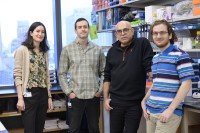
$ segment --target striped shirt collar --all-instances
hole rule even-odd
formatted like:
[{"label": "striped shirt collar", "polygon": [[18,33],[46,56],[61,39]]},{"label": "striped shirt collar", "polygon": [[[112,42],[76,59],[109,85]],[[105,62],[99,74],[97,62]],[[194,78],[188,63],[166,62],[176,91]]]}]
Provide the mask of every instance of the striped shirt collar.
[{"label": "striped shirt collar", "polygon": [[159,54],[162,55],[166,55],[172,51],[175,47],[174,45],[170,44],[169,47]]}]

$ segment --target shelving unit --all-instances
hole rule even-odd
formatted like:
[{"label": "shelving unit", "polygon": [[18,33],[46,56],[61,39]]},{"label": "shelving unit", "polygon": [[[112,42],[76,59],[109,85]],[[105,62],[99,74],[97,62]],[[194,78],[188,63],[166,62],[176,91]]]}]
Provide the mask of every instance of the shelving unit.
[{"label": "shelving unit", "polygon": [[[200,52],[200,49],[188,49],[183,51],[188,52],[190,53],[193,52]],[[154,49],[153,52],[160,52],[160,50],[156,49]]]},{"label": "shelving unit", "polygon": [[65,112],[66,110],[66,108],[55,108],[52,110],[48,110],[47,113],[51,113],[60,112]]},{"label": "shelving unit", "polygon": [[[97,15],[100,12],[107,11],[109,9],[123,7],[131,7],[137,9],[144,9],[145,6],[156,5],[170,6],[175,4],[179,2],[182,2],[182,0],[149,0],[133,0],[129,1],[127,0],[127,2],[123,3],[122,3],[108,7],[97,10],[96,9]],[[178,18],[172,18],[169,22],[175,26],[179,25],[180,24],[190,25],[191,24],[195,25],[199,23],[200,23],[200,15],[196,16],[182,16]],[[112,27],[109,29],[103,29],[98,30],[98,33],[109,32],[110,32],[114,33],[115,29],[113,24]],[[186,50],[183,50],[190,53],[193,55],[196,53],[200,52],[200,49],[190,49]],[[140,26],[131,26],[136,29],[143,25],[138,25]],[[159,50],[155,49],[154,52],[160,52]],[[181,31],[177,30],[178,32],[182,31],[182,29],[180,30]],[[190,29],[185,29],[188,30]],[[198,53],[197,55],[199,55]],[[193,34],[194,36],[194,33]]]},{"label": "shelving unit", "polygon": [[171,22],[179,22],[191,20],[196,20],[193,22],[197,23],[195,22],[200,22],[200,15],[196,16],[186,16],[178,18],[172,20]]},{"label": "shelving unit", "polygon": [[[111,6],[96,10],[96,13],[101,15],[101,12],[104,12],[104,17],[108,10],[123,7],[130,7],[136,9],[143,9],[147,6],[156,5],[166,6],[170,6],[174,5],[179,2],[181,2],[184,0],[133,0],[129,1],[127,0],[127,2],[126,3],[122,3],[115,5]],[[200,24],[200,15],[196,15],[198,16],[182,16],[178,18],[172,18],[169,22],[175,27],[181,24],[188,26],[195,25]],[[112,32],[114,37],[115,28],[114,27],[115,25],[113,24],[116,24],[115,21],[111,21],[114,22],[112,24],[108,26],[103,26],[107,28],[104,29],[102,25],[99,26],[102,28],[99,28],[98,33],[107,32]],[[200,58],[200,49],[187,49],[189,50],[183,50],[187,52],[188,52],[191,58]],[[185,30],[190,30],[191,36],[191,37],[195,37],[195,33],[196,29],[191,28],[187,27],[188,29]],[[182,34],[184,29],[176,28],[179,30],[175,30],[178,32]],[[140,26],[144,26],[142,24],[137,27],[131,26],[136,30],[140,28]],[[100,24],[105,24],[103,21],[98,18],[98,22],[100,20]],[[156,49],[152,50],[156,53],[161,51],[160,50]],[[105,50],[109,50],[109,46],[106,46]],[[188,128],[189,125],[184,125]],[[144,124],[142,128],[146,128],[144,126]],[[139,133],[143,133],[144,131],[143,132],[139,132]],[[117,39],[113,39],[114,41]],[[115,17],[115,15],[112,16]],[[107,27],[112,27],[110,28]],[[151,39],[150,41],[152,41]]]},{"label": "shelving unit", "polygon": [[22,114],[16,111],[13,112],[2,112],[4,113],[0,114],[0,118],[12,117],[16,116],[20,116]]},{"label": "shelving unit", "polygon": [[[194,24],[200,23],[200,15],[196,16],[186,16],[174,19],[170,20],[169,22],[173,24],[183,23],[183,22],[187,23]],[[107,29],[99,30],[98,33],[105,32],[112,32],[116,29],[114,28],[110,28],[112,29]],[[135,27],[139,27],[137,26],[131,26],[134,28]],[[139,26],[141,26],[140,24]]]},{"label": "shelving unit", "polygon": [[144,8],[145,6],[154,5],[162,5],[160,4],[165,5],[173,5],[177,3],[183,1],[181,0],[172,0],[174,1],[170,0],[132,0],[124,3],[120,3],[116,5],[111,6],[97,10],[96,12],[104,11],[105,10],[114,8],[119,7],[129,7],[140,8]]},{"label": "shelving unit", "polygon": [[[23,133],[24,131],[24,129],[22,128],[18,128],[20,129],[15,129],[9,130],[9,133]],[[44,129],[43,132],[47,133],[48,132],[52,132],[65,131],[63,129],[57,128],[55,129],[50,129],[52,130],[48,129],[49,130]]]},{"label": "shelving unit", "polygon": [[[8,98],[17,97],[17,95],[16,88],[13,86],[8,87],[10,86],[6,87],[1,87],[0,92],[0,99],[3,98]],[[52,95],[57,94],[63,94],[63,92],[59,86],[56,86],[54,85],[51,90],[51,93]]]},{"label": "shelving unit", "polygon": [[[99,9],[95,11],[97,14],[108,10],[109,9],[124,7],[129,7],[137,9],[144,9],[144,7],[152,5],[160,5],[164,6],[168,5],[170,6],[182,1],[183,0],[158,0],[160,1],[156,0],[130,0],[132,1],[128,1],[124,3],[120,3],[116,5],[110,6],[105,8]],[[168,22],[171,22],[172,24],[175,23],[183,23],[183,22],[196,24],[199,23],[200,23],[200,15],[196,16],[182,16],[178,18],[171,18],[173,19]],[[98,30],[98,33],[105,32],[113,32],[114,30],[114,28],[113,27],[111,28],[102,29]],[[113,26],[115,25],[111,25]]]},{"label": "shelving unit", "polygon": [[55,128],[53,129],[47,129],[49,130],[45,129],[44,128],[43,132],[49,132],[62,131],[66,130],[68,129]]},{"label": "shelving unit", "polygon": [[[22,114],[16,111],[12,111],[14,112],[2,112],[4,113],[0,114],[0,118],[10,117],[19,116]],[[66,111],[66,108],[55,108],[57,109],[49,110],[48,109],[47,113],[53,113],[58,112],[62,112]]]},{"label": "shelving unit", "polygon": [[[44,129],[43,132],[45,133],[52,132],[56,132],[61,131],[66,132],[67,129],[55,128],[53,129]],[[24,129],[23,128],[19,128],[17,129],[13,129],[9,130],[9,133],[23,133],[24,131]]]},{"label": "shelving unit", "polygon": [[99,30],[98,33],[105,32],[112,32],[116,29],[113,28],[109,29]]},{"label": "shelving unit", "polygon": [[[17,98],[17,96],[16,89],[13,87],[5,87],[0,90],[0,99],[5,99],[3,100],[10,99],[15,100],[13,99]],[[16,111],[17,110],[12,110],[14,111],[4,111],[4,112],[0,114],[0,119],[6,123],[8,123],[9,120],[16,119],[20,119],[21,113]],[[66,108],[54,108],[53,110],[49,110],[47,111],[47,115],[50,116],[53,114],[55,116],[59,115],[60,117],[60,113],[64,113],[66,112]],[[52,97],[54,95],[62,95],[64,94],[62,90],[61,90],[59,86],[53,86],[51,90]],[[8,129],[10,133],[22,133],[24,131],[22,127],[21,129],[20,127],[18,128],[13,128],[9,129],[8,127]],[[57,129],[45,130],[44,131],[44,132],[48,132],[63,131],[61,130],[65,131],[65,129],[55,128]],[[8,125],[4,124],[5,127]],[[21,124],[21,119],[20,122]],[[15,103],[14,105],[16,105]],[[59,114],[57,114],[58,112]]]}]

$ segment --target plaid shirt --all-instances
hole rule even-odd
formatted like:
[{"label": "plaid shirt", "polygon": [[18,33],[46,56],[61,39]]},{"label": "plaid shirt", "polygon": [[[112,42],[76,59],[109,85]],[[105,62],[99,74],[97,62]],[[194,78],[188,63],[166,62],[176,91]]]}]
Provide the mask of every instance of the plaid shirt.
[{"label": "plaid shirt", "polygon": [[65,94],[68,95],[72,92],[76,93],[77,98],[84,99],[89,99],[93,98],[96,92],[102,92],[103,80],[103,74],[105,63],[105,57],[102,51],[101,47],[100,47],[89,41],[88,45],[85,49],[79,44],[77,40],[74,41],[74,42],[64,47],[61,53],[59,65],[59,73],[58,73],[60,85]]}]

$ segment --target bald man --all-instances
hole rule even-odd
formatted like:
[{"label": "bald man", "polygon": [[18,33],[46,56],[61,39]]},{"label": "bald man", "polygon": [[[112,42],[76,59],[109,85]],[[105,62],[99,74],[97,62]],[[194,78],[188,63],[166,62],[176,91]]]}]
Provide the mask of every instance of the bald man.
[{"label": "bald man", "polygon": [[153,55],[153,51],[149,41],[145,38],[138,38],[134,37],[134,30],[131,26],[130,22],[124,21],[120,21],[116,26],[115,36],[119,40],[112,44],[113,46],[108,52],[106,60],[106,66],[104,72],[105,72],[104,79],[104,85],[103,89],[104,95],[104,104],[106,110],[110,111],[110,133],[137,133],[137,132],[142,114],[142,109],[140,104],[145,94],[146,75],[151,75],[151,63]]}]

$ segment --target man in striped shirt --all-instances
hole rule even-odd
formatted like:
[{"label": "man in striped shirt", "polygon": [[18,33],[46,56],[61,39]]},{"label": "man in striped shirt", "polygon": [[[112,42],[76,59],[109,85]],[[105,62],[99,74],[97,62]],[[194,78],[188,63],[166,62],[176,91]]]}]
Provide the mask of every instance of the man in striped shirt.
[{"label": "man in striped shirt", "polygon": [[191,80],[194,76],[194,72],[192,66],[191,60],[188,54],[182,50],[178,48],[173,45],[175,40],[177,39],[175,34],[171,26],[167,21],[163,20],[159,20],[154,22],[154,23],[151,27],[151,32],[154,42],[161,51],[161,52],[155,55],[153,59],[152,71],[153,75],[153,85],[148,91],[143,100],[141,104],[142,106],[144,117],[146,118],[147,128],[147,133],[175,133],[181,121],[181,117],[183,114],[182,103],[189,90],[191,87]]}]

